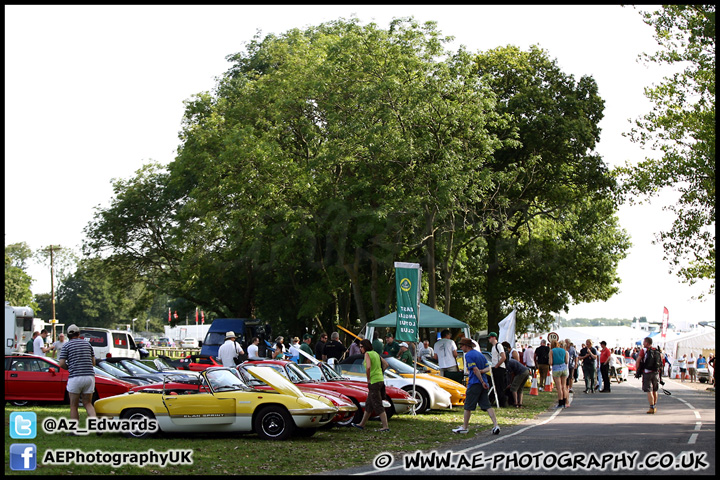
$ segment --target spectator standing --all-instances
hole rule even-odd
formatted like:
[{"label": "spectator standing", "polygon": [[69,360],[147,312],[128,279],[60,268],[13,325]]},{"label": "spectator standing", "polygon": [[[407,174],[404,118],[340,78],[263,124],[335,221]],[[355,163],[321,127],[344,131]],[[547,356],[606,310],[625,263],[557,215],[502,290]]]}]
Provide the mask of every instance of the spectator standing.
[{"label": "spectator standing", "polygon": [[610,380],[609,375],[610,363],[612,360],[611,350],[607,347],[607,343],[604,340],[600,342],[601,348],[602,346],[600,357],[600,364],[603,386],[600,392],[610,393],[611,391]]},{"label": "spectator standing", "polygon": [[438,362],[442,376],[447,372],[458,372],[457,357],[457,348],[451,337],[451,333],[449,329],[444,329],[441,333],[441,339],[436,342],[434,346],[434,357]]},{"label": "spectator standing", "polygon": [[505,392],[507,384],[506,379],[507,371],[505,366],[505,362],[507,358],[507,354],[504,348],[498,341],[496,332],[489,332],[488,336],[488,340],[491,346],[491,363],[493,380],[497,395],[499,404],[498,407],[501,408],[507,407],[507,398]]},{"label": "spectator standing", "polygon": [[46,345],[45,340],[48,334],[48,332],[44,329],[40,331],[39,335],[34,337],[33,350],[33,354],[37,356],[44,357],[46,356],[46,354],[52,347]]},{"label": "spectator standing", "polygon": [[319,339],[315,346],[314,351],[316,359],[320,360],[324,360],[324,348],[328,339],[327,333],[323,332],[320,335]]},{"label": "spectator standing", "polygon": [[26,353],[31,354],[35,353],[34,352],[34,341],[37,336],[39,336],[39,332],[35,331],[37,332],[33,332],[31,339],[30,338],[26,344]]},{"label": "spectator standing", "polygon": [[535,352],[534,348],[530,345],[528,345],[523,355],[525,364],[530,370],[533,377],[535,376],[536,369],[535,356]]},{"label": "spectator standing", "polygon": [[[313,356],[313,351],[310,345],[313,336],[307,333],[303,335],[303,341],[300,346],[299,349],[306,354],[311,357]],[[301,355],[300,363],[310,363],[310,360],[305,357]]]},{"label": "spectator standing", "polygon": [[687,360],[687,370],[690,377],[691,384],[692,383],[694,383],[696,379],[697,374],[697,370],[696,368],[697,364],[697,360],[694,356],[694,352],[691,352],[690,356]]},{"label": "spectator standing", "polygon": [[70,402],[70,419],[79,420],[79,404],[81,397],[88,416],[92,418],[97,417],[92,401],[92,397],[95,387],[95,375],[94,371],[95,359],[92,346],[87,342],[78,338],[80,331],[76,325],[72,324],[67,329],[69,340],[61,350],[58,362],[60,367],[69,371],[66,387]]},{"label": "spectator standing", "polygon": [[565,339],[565,346],[568,352],[568,376],[567,380],[568,394],[573,392],[573,382],[575,381],[578,364],[578,355],[577,351],[574,346],[569,339]]},{"label": "spectator standing", "polygon": [[365,368],[368,386],[368,397],[362,419],[359,424],[352,423],[352,426],[360,429],[364,428],[371,415],[379,415],[382,427],[378,432],[390,432],[387,415],[381,401],[385,396],[385,390],[384,377],[381,365],[382,361],[379,354],[373,350],[372,342],[364,338],[360,343],[360,347],[364,357],[363,364]]},{"label": "spectator standing", "polygon": [[54,354],[55,358],[59,358],[60,351],[67,341],[64,334],[60,333],[58,336],[58,340],[52,344],[52,345],[51,349],[55,352]]},{"label": "spectator standing", "polygon": [[339,340],[339,332],[332,332],[330,337],[330,341],[325,345],[323,355],[323,360],[327,362],[333,357],[335,362],[340,360],[343,356],[346,350],[344,346]]},{"label": "spectator standing", "polygon": [[362,335],[358,335],[358,338],[355,339],[350,345],[350,346],[348,350],[348,354],[349,356],[361,354],[360,343],[360,341],[364,338]]},{"label": "spectator standing", "polygon": [[385,353],[393,357],[397,357],[400,348],[400,344],[394,340],[393,334],[387,334],[385,342]]},{"label": "spectator standing", "polygon": [[586,342],[586,345],[580,352],[578,359],[582,361],[583,373],[586,387],[584,393],[594,393],[594,389],[596,373],[596,368],[597,350],[592,346],[592,342],[589,338]]},{"label": "spectator standing", "polygon": [[225,340],[218,350],[218,358],[224,367],[235,367],[237,357],[244,352],[240,346],[236,343],[236,334],[232,331],[228,331],[225,336]]},{"label": "spectator standing", "polygon": [[682,358],[679,358],[677,364],[678,362],[678,367],[680,371],[681,382],[684,382],[686,373],[687,371],[687,355],[683,354]]},{"label": "spectator standing", "polygon": [[300,342],[298,337],[293,337],[291,340],[291,344],[288,349],[288,353],[290,356],[291,361],[296,363],[300,363],[300,352],[299,354],[300,346]]},{"label": "spectator standing", "polygon": [[697,362],[697,368],[698,370],[702,368],[702,369],[707,368],[707,361],[701,353],[698,357]]},{"label": "spectator standing", "polygon": [[384,351],[384,344],[378,332],[376,330],[373,335],[374,337],[372,344],[373,351],[377,352],[378,354],[382,354]]},{"label": "spectator standing", "polygon": [[488,397],[489,388],[488,379],[486,375],[492,368],[488,365],[484,355],[473,348],[473,344],[470,338],[464,338],[460,340],[459,344],[464,354],[465,364],[469,373],[468,384],[464,406],[463,425],[452,430],[453,433],[464,434],[468,434],[469,421],[474,410],[479,405],[482,410],[488,413],[493,423],[492,434],[496,435],[500,433],[500,429],[495,414]]},{"label": "spectator standing", "polygon": [[259,358],[259,345],[260,339],[256,336],[251,338],[251,343],[248,347],[248,358],[251,359],[255,358]]},{"label": "spectator standing", "polygon": [[414,367],[413,357],[406,342],[402,342],[400,345],[400,349],[397,358],[401,361],[412,367]]},{"label": "spectator standing", "polygon": [[418,346],[417,351],[417,357],[418,361],[422,361],[422,358],[425,356],[432,358],[434,358],[434,348],[430,347],[428,339],[423,339],[422,345]]},{"label": "spectator standing", "polygon": [[568,353],[561,345],[558,341],[554,340],[551,343],[551,350],[549,359],[554,383],[557,391],[558,399],[558,403],[557,408],[566,408],[570,405],[567,404],[568,396],[567,388],[568,366]]},{"label": "spectator standing", "polygon": [[274,346],[274,350],[272,354],[272,359],[278,359],[278,358],[282,360],[286,351],[284,343],[284,336],[278,336],[275,340]]},{"label": "spectator standing", "polygon": [[535,349],[535,356],[534,361],[539,371],[539,389],[543,390],[545,383],[549,370],[549,359],[550,349],[547,345],[546,339],[541,340],[541,346]]}]

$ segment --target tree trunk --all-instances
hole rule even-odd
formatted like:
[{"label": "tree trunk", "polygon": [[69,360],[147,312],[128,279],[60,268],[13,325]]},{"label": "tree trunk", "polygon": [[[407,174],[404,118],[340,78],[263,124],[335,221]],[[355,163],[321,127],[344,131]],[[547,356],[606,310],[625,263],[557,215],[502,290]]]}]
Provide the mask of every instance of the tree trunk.
[{"label": "tree trunk", "polygon": [[435,245],[434,219],[435,215],[431,212],[426,212],[426,233],[427,231],[426,242],[428,285],[429,287],[427,305],[435,309],[437,306],[436,281]]},{"label": "tree trunk", "polygon": [[488,331],[492,331],[497,332],[501,313],[501,301],[499,289],[500,275],[499,277],[500,263],[497,250],[497,238],[493,236],[487,236],[488,252],[488,267],[486,273],[486,306],[488,322]]},{"label": "tree trunk", "polygon": [[367,323],[367,317],[364,308],[362,293],[359,280],[359,268],[361,251],[360,248],[356,248],[355,253],[355,260],[353,265],[347,264],[342,264],[346,272],[347,272],[351,282],[352,290],[359,318],[362,324]]}]

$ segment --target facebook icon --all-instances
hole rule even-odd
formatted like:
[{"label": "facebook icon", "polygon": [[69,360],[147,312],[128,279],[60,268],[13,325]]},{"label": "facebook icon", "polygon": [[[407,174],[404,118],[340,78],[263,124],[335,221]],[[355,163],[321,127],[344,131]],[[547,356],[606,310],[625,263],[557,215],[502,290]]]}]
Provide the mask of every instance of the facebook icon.
[{"label": "facebook icon", "polygon": [[10,449],[10,464],[11,470],[21,471],[34,470],[36,469],[36,451],[37,449],[35,444],[11,444]]}]

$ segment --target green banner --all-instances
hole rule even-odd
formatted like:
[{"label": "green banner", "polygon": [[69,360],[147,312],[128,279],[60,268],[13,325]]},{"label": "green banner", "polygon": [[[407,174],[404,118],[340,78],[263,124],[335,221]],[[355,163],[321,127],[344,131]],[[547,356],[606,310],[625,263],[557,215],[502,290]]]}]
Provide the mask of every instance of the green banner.
[{"label": "green banner", "polygon": [[396,287],[397,295],[397,317],[395,339],[399,341],[407,341],[417,343],[419,340],[419,319],[420,289],[421,269],[419,264],[413,263],[409,263],[395,262]]}]

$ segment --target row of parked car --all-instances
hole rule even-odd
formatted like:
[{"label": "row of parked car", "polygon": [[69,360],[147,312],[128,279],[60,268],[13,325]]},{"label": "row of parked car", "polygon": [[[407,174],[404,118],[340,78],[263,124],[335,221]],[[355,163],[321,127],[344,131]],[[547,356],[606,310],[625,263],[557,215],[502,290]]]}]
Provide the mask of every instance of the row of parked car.
[{"label": "row of parked car", "polygon": [[[149,417],[158,420],[161,431],[170,432],[223,431],[254,432],[264,439],[286,439],[292,435],[311,436],[318,428],[328,425],[344,426],[361,420],[367,399],[368,391],[361,356],[352,356],[333,366],[313,359],[311,363],[298,364],[285,360],[251,359],[233,368],[222,367],[212,356],[190,355],[177,361],[164,356],[153,361],[124,357],[99,358],[96,368],[96,391],[93,397],[98,416],[125,418]],[[417,373],[413,384],[411,367],[391,357],[385,357],[391,367],[385,372],[386,394],[384,405],[388,417],[414,411],[421,413],[431,409],[444,409],[463,404],[466,389],[462,384],[432,373]],[[6,357],[6,400],[15,405],[25,405],[31,402],[68,402],[65,390],[68,375],[53,359],[19,354]],[[131,432],[131,436],[143,438],[151,432]]]}]

